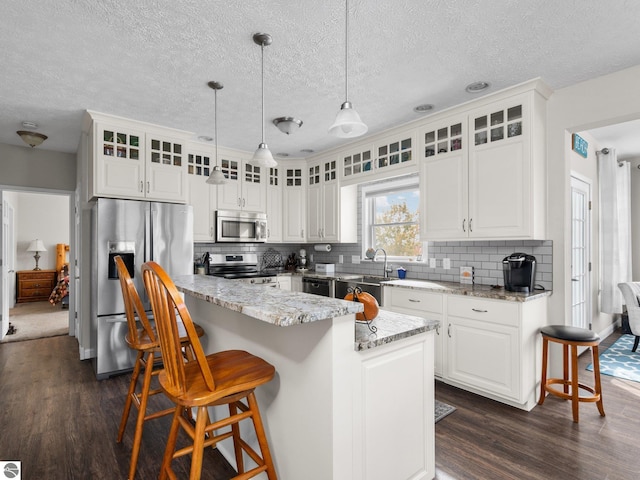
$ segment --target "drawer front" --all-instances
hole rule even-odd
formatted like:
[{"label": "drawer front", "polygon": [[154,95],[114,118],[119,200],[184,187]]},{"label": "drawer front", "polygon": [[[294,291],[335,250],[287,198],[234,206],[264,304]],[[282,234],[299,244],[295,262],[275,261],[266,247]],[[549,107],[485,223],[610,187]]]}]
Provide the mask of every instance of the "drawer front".
[{"label": "drawer front", "polygon": [[25,289],[21,290],[20,294],[20,298],[29,299],[46,297],[47,299],[52,291],[44,288],[40,288],[38,289]]},{"label": "drawer front", "polygon": [[519,325],[519,305],[515,302],[472,298],[453,295],[449,295],[447,301],[447,311],[449,316],[453,316],[491,322],[499,324],[517,326]]},{"label": "drawer front", "polygon": [[415,289],[399,288],[389,288],[391,293],[389,302],[387,306],[391,308],[396,307],[415,310],[422,312],[428,312],[440,314],[443,313],[443,301],[444,295]]},{"label": "drawer front", "polygon": [[53,282],[51,278],[43,279],[33,279],[29,278],[22,281],[20,286],[24,289],[46,289],[53,290]]}]

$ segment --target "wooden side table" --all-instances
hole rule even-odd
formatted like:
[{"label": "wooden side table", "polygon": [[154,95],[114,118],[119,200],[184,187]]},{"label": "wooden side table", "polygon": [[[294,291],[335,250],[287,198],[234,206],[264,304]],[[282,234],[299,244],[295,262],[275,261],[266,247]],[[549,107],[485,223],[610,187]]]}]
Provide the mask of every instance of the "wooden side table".
[{"label": "wooden side table", "polygon": [[56,283],[56,270],[24,270],[16,272],[17,281],[16,296],[16,303],[43,301],[47,301]]}]

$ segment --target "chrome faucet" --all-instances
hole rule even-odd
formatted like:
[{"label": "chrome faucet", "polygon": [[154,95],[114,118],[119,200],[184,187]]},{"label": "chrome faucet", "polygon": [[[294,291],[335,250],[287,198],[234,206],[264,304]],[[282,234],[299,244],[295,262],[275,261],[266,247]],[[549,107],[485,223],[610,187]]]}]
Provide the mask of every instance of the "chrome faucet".
[{"label": "chrome faucet", "polygon": [[384,255],[384,265],[383,267],[384,271],[383,278],[389,278],[389,274],[390,270],[388,269],[387,258],[387,254],[385,250],[381,248],[379,248],[375,250],[372,261],[375,261],[375,257],[380,250]]}]

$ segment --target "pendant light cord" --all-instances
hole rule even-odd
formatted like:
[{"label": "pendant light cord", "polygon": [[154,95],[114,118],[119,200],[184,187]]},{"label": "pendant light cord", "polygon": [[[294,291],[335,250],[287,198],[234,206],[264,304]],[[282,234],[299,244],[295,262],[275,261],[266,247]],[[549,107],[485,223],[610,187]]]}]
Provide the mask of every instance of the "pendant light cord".
[{"label": "pendant light cord", "polygon": [[346,0],[345,28],[345,102],[349,102],[348,95],[348,56],[349,48],[348,50],[349,38],[349,27],[348,29],[349,23],[349,0]]},{"label": "pendant light cord", "polygon": [[214,118],[215,126],[214,130],[215,152],[215,166],[218,166],[218,133],[217,106],[217,90],[218,89],[214,90],[214,97],[215,101],[214,108]]},{"label": "pendant light cord", "polygon": [[264,40],[261,44],[261,73],[262,95],[262,143],[265,144],[265,126],[264,103]]}]

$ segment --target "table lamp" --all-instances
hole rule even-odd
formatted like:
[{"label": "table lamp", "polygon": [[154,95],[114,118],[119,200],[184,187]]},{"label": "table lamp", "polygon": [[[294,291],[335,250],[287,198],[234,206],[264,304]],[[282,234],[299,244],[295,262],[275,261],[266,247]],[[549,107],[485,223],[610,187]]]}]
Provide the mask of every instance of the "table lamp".
[{"label": "table lamp", "polygon": [[38,262],[40,257],[39,252],[43,252],[47,251],[42,241],[38,239],[31,241],[27,250],[29,252],[35,252],[34,258],[36,263],[34,270],[41,270],[38,265]]}]

